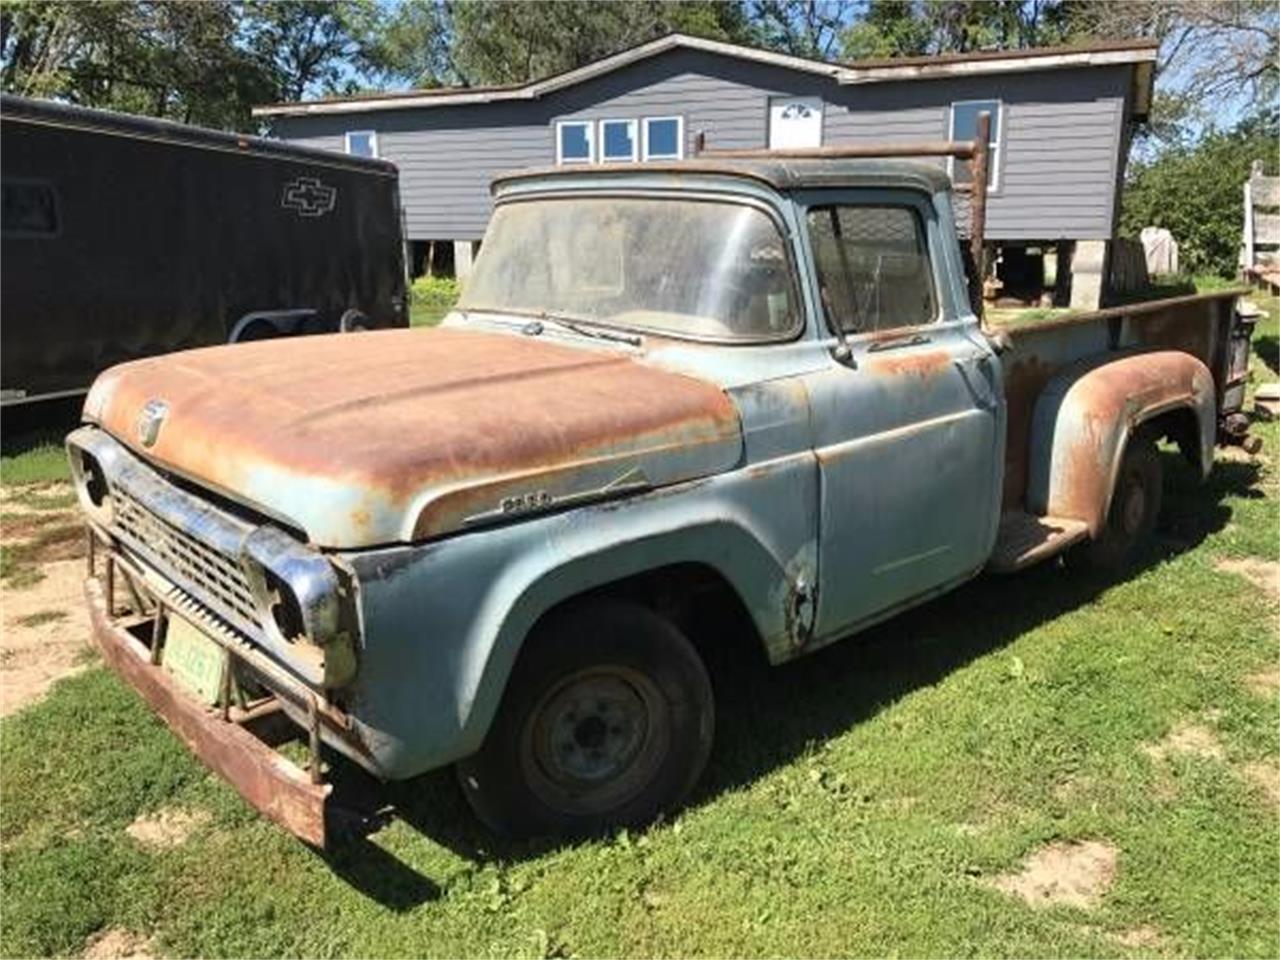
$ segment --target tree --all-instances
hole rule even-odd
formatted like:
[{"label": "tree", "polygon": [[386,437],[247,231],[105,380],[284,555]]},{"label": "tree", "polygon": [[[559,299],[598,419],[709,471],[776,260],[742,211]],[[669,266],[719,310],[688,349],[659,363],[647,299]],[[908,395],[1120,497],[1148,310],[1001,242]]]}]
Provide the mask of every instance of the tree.
[{"label": "tree", "polygon": [[339,90],[354,82],[352,62],[361,42],[355,26],[366,26],[373,17],[373,0],[278,2],[271,0],[210,0],[198,3],[175,3],[158,0],[80,2],[40,0],[0,6],[0,84],[6,92],[57,98],[76,104],[145,114],[209,126],[243,130],[255,129],[250,111],[253,104]]},{"label": "tree", "polygon": [[755,0],[748,5],[748,16],[760,44],[768,48],[796,56],[827,60],[834,59],[840,51],[840,35],[855,12],[855,4],[846,0]]},{"label": "tree", "polygon": [[964,52],[982,49],[1011,49],[1059,44],[1068,36],[1068,5],[1060,0],[870,0],[864,14],[841,35],[843,53],[846,58],[912,56]]},{"label": "tree", "polygon": [[371,36],[364,55],[372,68],[385,79],[429,87],[444,84],[479,85],[521,83],[578,67],[613,53],[675,31],[737,42],[749,42],[752,37],[747,19],[740,5],[709,0],[635,0],[623,3],[603,3],[578,0],[527,0],[521,3],[498,0],[443,0],[439,2],[419,1],[400,4]]},{"label": "tree", "polygon": [[1273,102],[1280,89],[1280,7],[1271,0],[1071,0],[1068,11],[1069,27],[1075,35],[1112,38],[1143,37],[1161,41],[1157,63],[1157,101],[1152,123],[1143,135],[1160,146],[1186,141],[1195,127],[1218,124],[1222,119],[1259,112]]},{"label": "tree", "polygon": [[1255,160],[1262,160],[1269,175],[1280,173],[1277,145],[1280,140],[1280,116],[1274,108],[1256,114],[1227,132],[1211,131],[1196,143],[1171,147],[1149,162],[1134,163],[1127,178],[1122,201],[1121,234],[1135,237],[1145,225],[1168,228],[1178,242],[1180,264],[1189,272],[1212,272],[1231,277],[1236,271],[1243,217],[1242,187]]}]

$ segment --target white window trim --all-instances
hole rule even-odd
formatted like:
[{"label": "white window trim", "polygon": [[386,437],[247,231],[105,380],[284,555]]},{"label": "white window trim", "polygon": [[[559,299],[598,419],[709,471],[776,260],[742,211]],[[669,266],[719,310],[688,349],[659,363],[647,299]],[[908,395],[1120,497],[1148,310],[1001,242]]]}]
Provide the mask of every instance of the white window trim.
[{"label": "white window trim", "polygon": [[[670,116],[664,116],[644,117],[643,122],[643,157],[646,162],[653,159],[662,160],[683,160],[685,151],[685,130],[684,117],[680,114]],[[677,152],[673,155],[667,154],[655,155],[651,152],[649,142],[649,124],[660,121],[675,121],[677,125]]]},{"label": "white window trim", "polygon": [[[1003,152],[1002,148],[1005,132],[1005,110],[1003,100],[992,98],[977,98],[950,102],[948,110],[948,140],[954,140],[955,107],[962,105],[994,102],[997,106],[996,117],[997,130],[995,140],[989,155],[991,160],[992,167],[990,184],[988,188],[988,194],[999,193],[1002,169],[1001,157]],[[948,174],[954,182],[954,173],[955,157],[948,157]]]},{"label": "white window trim", "polygon": [[[639,159],[640,151],[640,138],[639,121],[635,119],[621,118],[606,118],[598,121],[599,131],[599,155],[601,163],[618,162],[635,162]],[[607,145],[604,129],[607,124],[624,124],[629,128],[632,147],[630,155],[626,157],[611,157],[606,154]]]},{"label": "white window trim", "polygon": [[344,136],[345,152],[350,155],[357,155],[352,153],[351,146],[351,138],[354,136],[368,136],[370,140],[374,158],[380,158],[380,153],[378,143],[377,131],[373,130],[352,130],[346,132]]},{"label": "white window trim", "polygon": [[[561,165],[590,164],[595,162],[596,150],[595,124],[589,120],[562,120],[556,122],[555,135],[556,164]],[[584,158],[574,158],[566,159],[563,155],[562,129],[567,126],[583,127],[586,131],[588,147],[588,156]]]}]

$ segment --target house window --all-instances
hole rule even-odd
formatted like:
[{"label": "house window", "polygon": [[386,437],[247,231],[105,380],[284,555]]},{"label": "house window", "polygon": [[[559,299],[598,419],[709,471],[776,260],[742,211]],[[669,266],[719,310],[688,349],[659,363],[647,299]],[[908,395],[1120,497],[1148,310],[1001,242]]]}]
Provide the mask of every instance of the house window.
[{"label": "house window", "polygon": [[585,121],[562,121],[557,124],[557,164],[590,163],[594,160],[594,140],[592,123]]},{"label": "house window", "polygon": [[345,144],[346,152],[351,155],[374,158],[378,157],[377,136],[376,131],[350,131],[345,134]]},{"label": "house window", "polygon": [[603,162],[635,162],[638,158],[638,125],[636,120],[602,120],[600,124],[601,154]]},{"label": "house window", "polygon": [[[989,153],[988,189],[995,190],[999,182],[1000,158],[999,144],[1002,115],[1002,103],[995,100],[967,101],[953,103],[951,109],[951,140],[973,140],[976,135],[977,120],[980,113],[985,112],[991,114]],[[957,158],[950,158],[950,171],[954,184],[969,184],[972,178],[971,161]]]},{"label": "house window", "polygon": [[644,120],[644,160],[678,160],[684,157],[683,117],[651,117]]}]

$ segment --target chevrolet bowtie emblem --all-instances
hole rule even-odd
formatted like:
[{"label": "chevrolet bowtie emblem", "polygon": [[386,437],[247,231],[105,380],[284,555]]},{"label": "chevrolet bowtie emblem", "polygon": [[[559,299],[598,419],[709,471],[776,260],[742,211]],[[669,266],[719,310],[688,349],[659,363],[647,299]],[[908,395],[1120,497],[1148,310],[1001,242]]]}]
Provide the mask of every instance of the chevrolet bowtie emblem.
[{"label": "chevrolet bowtie emblem", "polygon": [[281,201],[281,206],[286,209],[293,209],[300,216],[309,218],[320,217],[330,212],[336,207],[337,189],[322,183],[317,177],[299,177],[285,184]]},{"label": "chevrolet bowtie emblem", "polygon": [[154,445],[168,411],[168,407],[166,403],[160,400],[151,400],[144,407],[139,416],[137,427],[138,438],[144,447],[150,447]]}]

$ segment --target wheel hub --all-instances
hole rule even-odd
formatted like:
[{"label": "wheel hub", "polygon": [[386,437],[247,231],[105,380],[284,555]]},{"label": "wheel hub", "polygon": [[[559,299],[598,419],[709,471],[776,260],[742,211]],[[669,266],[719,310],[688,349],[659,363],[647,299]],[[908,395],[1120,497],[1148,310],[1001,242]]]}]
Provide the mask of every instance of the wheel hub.
[{"label": "wheel hub", "polygon": [[1133,479],[1126,488],[1122,511],[1123,522],[1126,533],[1131,535],[1137,533],[1142,524],[1146,508],[1146,495],[1142,483]]},{"label": "wheel hub", "polygon": [[587,670],[563,681],[535,707],[528,731],[523,759],[531,775],[530,783],[545,802],[560,809],[578,812],[592,812],[616,806],[644,787],[656,768],[662,749],[655,734],[666,707],[656,687],[650,679],[620,666]]}]

